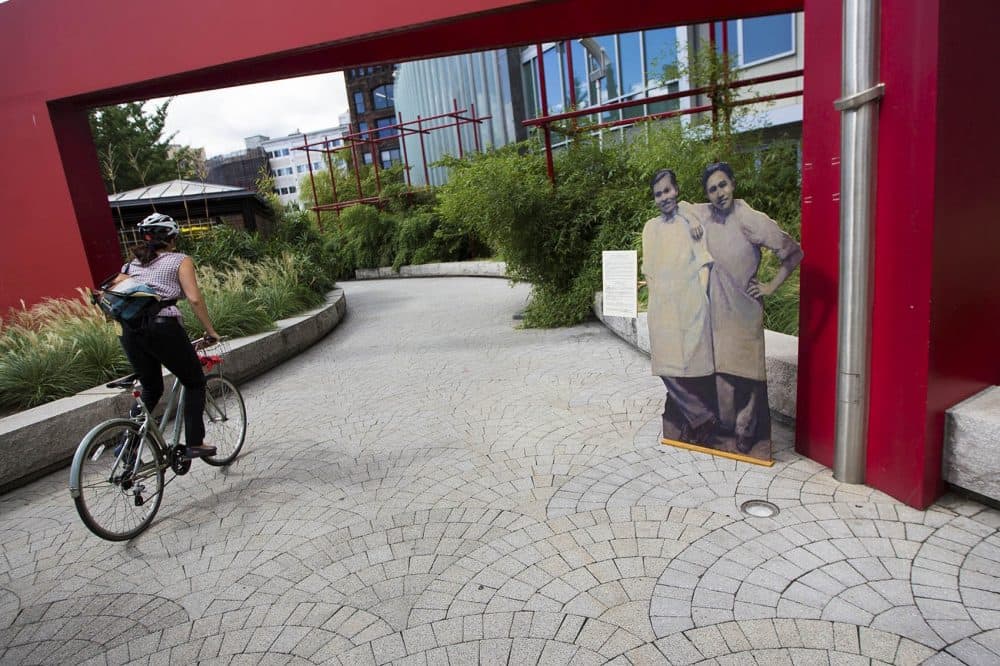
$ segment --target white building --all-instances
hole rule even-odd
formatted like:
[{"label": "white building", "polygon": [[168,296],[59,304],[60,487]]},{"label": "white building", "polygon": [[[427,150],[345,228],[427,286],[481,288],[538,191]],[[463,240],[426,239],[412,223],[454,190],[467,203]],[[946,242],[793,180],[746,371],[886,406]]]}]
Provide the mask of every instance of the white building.
[{"label": "white building", "polygon": [[[308,187],[304,193],[299,190],[302,178],[308,176],[310,162],[314,173],[321,172],[325,173],[328,167],[327,155],[322,152],[316,152],[314,144],[319,141],[332,148],[344,145],[342,137],[350,132],[349,124],[344,122],[339,126],[303,133],[299,132],[275,139],[260,135],[245,138],[245,143],[248,149],[261,147],[267,155],[269,169],[274,181],[274,190],[283,204],[300,206],[300,196],[305,196],[307,205],[311,203],[307,198],[311,195]],[[329,159],[335,164],[344,162],[331,154]],[[311,144],[308,153],[303,148],[306,143]]]}]

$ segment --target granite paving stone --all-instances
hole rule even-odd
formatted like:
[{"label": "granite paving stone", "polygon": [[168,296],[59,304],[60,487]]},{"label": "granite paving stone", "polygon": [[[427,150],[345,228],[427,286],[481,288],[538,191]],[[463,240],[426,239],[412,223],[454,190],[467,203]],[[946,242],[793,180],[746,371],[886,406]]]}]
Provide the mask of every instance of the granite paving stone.
[{"label": "granite paving stone", "polygon": [[[594,321],[558,330],[520,329],[514,317],[526,305],[530,289],[500,280],[423,278],[345,283],[349,315],[330,335],[289,361],[241,386],[250,416],[246,447],[235,464],[222,470],[200,464],[168,486],[158,518],[146,533],[126,544],[102,542],[83,528],[65,491],[65,469],[0,497],[0,663],[121,664],[587,664],[1000,664],[1000,511],[950,494],[925,511],[914,510],[869,487],[837,483],[829,469],[795,454],[793,428],[777,419],[773,425],[775,465],[765,468],[663,446],[658,441],[664,388],[644,357]],[[768,499],[781,510],[772,518],[746,517],[738,507],[747,499]]]}]

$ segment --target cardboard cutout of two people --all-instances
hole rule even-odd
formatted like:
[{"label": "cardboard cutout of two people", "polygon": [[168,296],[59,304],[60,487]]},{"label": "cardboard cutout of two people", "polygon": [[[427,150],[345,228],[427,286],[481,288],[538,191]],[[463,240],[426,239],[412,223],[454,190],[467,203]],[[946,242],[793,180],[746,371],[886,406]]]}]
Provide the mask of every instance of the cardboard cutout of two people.
[{"label": "cardboard cutout of two people", "polygon": [[[696,205],[681,201],[675,174],[669,168],[658,171],[651,179],[652,194],[661,214],[649,220],[644,227],[642,271],[649,287],[648,319],[653,374],[661,377],[667,390],[663,419],[663,439],[771,462],[770,413],[767,395],[764,346],[763,297],[772,294],[800,263],[803,254],[799,244],[779,228],[775,221],[736,198],[736,180],[728,163],[713,163],[704,170],[702,184],[709,203]],[[762,284],[757,277],[763,247],[771,249],[781,263],[773,280]]]}]

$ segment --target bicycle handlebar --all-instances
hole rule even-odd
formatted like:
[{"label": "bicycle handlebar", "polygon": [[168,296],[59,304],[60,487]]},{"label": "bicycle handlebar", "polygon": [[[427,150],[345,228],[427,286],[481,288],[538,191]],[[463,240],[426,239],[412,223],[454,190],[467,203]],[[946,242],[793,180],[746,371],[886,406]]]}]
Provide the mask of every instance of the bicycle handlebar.
[{"label": "bicycle handlebar", "polygon": [[199,351],[217,344],[228,338],[225,335],[218,338],[206,335],[191,341],[191,344]]}]

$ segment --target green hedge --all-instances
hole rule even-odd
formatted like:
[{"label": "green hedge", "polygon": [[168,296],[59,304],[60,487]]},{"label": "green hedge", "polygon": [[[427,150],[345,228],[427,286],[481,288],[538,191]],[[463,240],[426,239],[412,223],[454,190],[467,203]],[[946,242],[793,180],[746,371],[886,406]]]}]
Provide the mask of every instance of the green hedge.
[{"label": "green hedge", "polygon": [[[717,141],[675,123],[647,123],[634,128],[631,142],[599,144],[594,137],[582,137],[555,154],[556,188],[547,179],[543,153],[536,140],[449,163],[453,170],[450,182],[438,190],[438,210],[444,221],[473,230],[488,241],[507,263],[509,275],[533,283],[533,298],[525,312],[525,327],[571,326],[590,316],[593,293],[601,288],[601,254],[602,250],[641,249],[641,231],[645,221],[657,214],[647,181],[657,169],[669,167],[676,171],[682,198],[693,202],[704,201],[700,180],[703,168],[712,161],[729,161],[737,175],[737,194],[755,208],[766,212],[798,240],[800,221],[797,143],[789,140],[773,141],[764,148],[757,133],[740,134],[740,145],[730,136]],[[790,334],[797,334],[798,280],[797,272],[764,304],[767,327]],[[768,280],[778,267],[766,251],[761,276]]]}]

